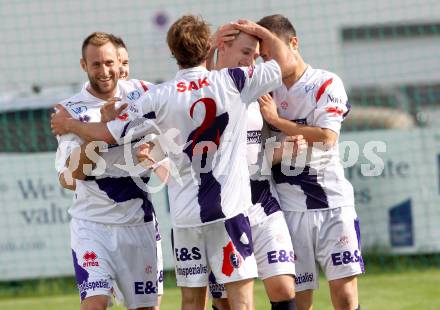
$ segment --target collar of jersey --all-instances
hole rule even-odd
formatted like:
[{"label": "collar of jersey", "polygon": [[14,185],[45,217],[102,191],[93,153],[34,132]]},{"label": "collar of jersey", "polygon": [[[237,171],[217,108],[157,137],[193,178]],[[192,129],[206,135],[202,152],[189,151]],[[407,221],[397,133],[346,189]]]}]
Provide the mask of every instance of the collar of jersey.
[{"label": "collar of jersey", "polygon": [[289,89],[283,84],[284,88],[288,90],[289,91],[297,88],[298,87],[302,87],[303,83],[305,83],[308,79],[311,73],[313,68],[312,69],[311,65],[307,64],[307,66],[305,70],[301,76]]},{"label": "collar of jersey", "polygon": [[208,71],[205,67],[197,66],[199,67],[195,67],[184,69],[179,70],[176,74],[176,79],[177,79],[183,76],[193,72],[204,72]]},{"label": "collar of jersey", "polygon": [[[92,95],[87,89],[87,88],[89,85],[89,81],[85,82],[81,91],[81,95],[84,97],[85,101],[100,102],[105,101],[105,100],[98,98]],[[120,83],[118,80],[116,95],[115,93],[115,97],[121,97],[121,88]]]}]

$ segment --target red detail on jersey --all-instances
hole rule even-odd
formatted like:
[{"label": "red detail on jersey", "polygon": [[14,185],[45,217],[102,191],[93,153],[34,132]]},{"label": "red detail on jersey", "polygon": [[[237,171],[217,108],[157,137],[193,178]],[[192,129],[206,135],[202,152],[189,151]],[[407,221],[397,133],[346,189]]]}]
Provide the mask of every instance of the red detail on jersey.
[{"label": "red detail on jersey", "polygon": [[230,258],[231,254],[233,254],[235,250],[233,244],[231,240],[226,246],[227,247],[223,247],[223,256],[222,273],[226,275],[227,276],[231,276],[232,273],[234,269],[234,267],[231,262]]},{"label": "red detail on jersey", "polygon": [[255,66],[252,65],[248,67],[248,77],[251,78],[253,77],[254,70]]},{"label": "red detail on jersey", "polygon": [[200,89],[199,88],[195,82],[196,81],[191,81],[188,87],[188,91],[196,90]]},{"label": "red detail on jersey", "polygon": [[[190,115],[192,119],[194,110],[196,104],[200,102],[204,104],[205,106],[205,117],[201,125],[197,131],[195,132],[192,143],[192,150],[194,153],[194,150],[196,142],[203,132],[210,127],[213,123],[215,119],[216,115],[216,105],[215,101],[211,98],[201,98],[193,103],[190,109]],[[220,134],[218,130],[217,129],[217,135],[215,143],[219,146]]]},{"label": "red detail on jersey", "polygon": [[119,119],[123,121],[127,120],[128,118],[128,113],[124,113],[124,114],[118,116],[118,120]]},{"label": "red detail on jersey", "polygon": [[197,80],[199,81],[190,81],[190,83],[188,85],[184,82],[183,81],[176,84],[177,91],[179,92],[183,92],[188,91],[197,90],[210,85],[207,79],[207,77],[206,76],[203,80],[199,79]]},{"label": "red detail on jersey", "polygon": [[148,86],[143,82],[145,81],[139,80],[142,87],[145,93],[146,92],[149,90]]},{"label": "red detail on jersey", "polygon": [[333,79],[331,78],[329,79],[322,84],[318,91],[316,95],[316,102],[318,102],[322,95],[325,91],[328,86],[332,83]]},{"label": "red detail on jersey", "polygon": [[281,105],[280,103],[282,109],[286,110],[288,107],[288,102],[284,101],[282,103],[281,101]]},{"label": "red detail on jersey", "polygon": [[176,88],[177,86],[177,91],[180,92],[184,92],[186,91],[186,87],[185,82],[179,82],[178,84],[177,82]]},{"label": "red detail on jersey", "polygon": [[208,81],[207,82],[207,77],[206,77],[202,80],[198,79],[200,80],[198,80],[199,88],[206,87],[204,86],[208,86],[210,85]]},{"label": "red detail on jersey", "polygon": [[336,115],[341,115],[343,114],[343,110],[337,107],[327,107],[326,110],[326,112],[331,113],[338,114]]},{"label": "red detail on jersey", "polygon": [[83,256],[83,259],[87,261],[91,260],[95,260],[97,257],[97,255],[92,251],[90,252],[88,251],[87,250]]}]

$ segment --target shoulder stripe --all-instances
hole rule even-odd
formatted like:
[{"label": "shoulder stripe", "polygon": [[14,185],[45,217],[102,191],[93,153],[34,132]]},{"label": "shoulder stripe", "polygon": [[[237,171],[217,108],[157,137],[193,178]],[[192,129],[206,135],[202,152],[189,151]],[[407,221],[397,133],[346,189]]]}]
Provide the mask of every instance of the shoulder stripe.
[{"label": "shoulder stripe", "polygon": [[238,91],[241,93],[241,92],[244,87],[246,78],[244,73],[243,70],[242,70],[238,68],[230,68],[229,67],[228,72],[234,83]]},{"label": "shoulder stripe", "polygon": [[140,83],[145,93],[146,92],[147,92],[149,88],[148,87],[144,82],[143,80],[139,80]]},{"label": "shoulder stripe", "polygon": [[331,78],[329,79],[322,84],[318,91],[316,95],[316,102],[318,102],[320,98],[325,91],[328,86],[332,83],[333,79],[334,78]]}]

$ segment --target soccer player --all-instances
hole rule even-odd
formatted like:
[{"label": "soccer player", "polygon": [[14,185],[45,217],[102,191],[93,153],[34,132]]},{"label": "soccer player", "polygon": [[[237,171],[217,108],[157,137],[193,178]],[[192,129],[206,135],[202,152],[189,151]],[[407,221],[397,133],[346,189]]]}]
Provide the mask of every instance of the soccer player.
[{"label": "soccer player", "polygon": [[[113,289],[121,292],[125,306],[131,309],[153,309],[158,303],[158,286],[157,279],[158,259],[154,211],[148,194],[137,187],[132,178],[124,171],[116,167],[116,163],[124,163],[123,146],[115,146],[103,151],[101,157],[95,153],[95,145],[86,142],[76,135],[70,133],[60,135],[56,161],[56,167],[60,177],[60,182],[73,186],[75,191],[74,204],[69,210],[71,217],[71,245],[75,272],[81,299],[81,309],[107,309]],[[61,102],[58,109],[83,123],[101,121],[100,109],[109,99],[120,97],[126,102],[137,99],[146,91],[143,87],[148,87],[145,83],[137,80],[119,81],[119,62],[114,37],[109,34],[98,32],[93,33],[84,40],[82,50],[81,66],[88,76],[89,80],[80,93]],[[86,175],[87,165],[93,164],[91,157],[95,157],[95,163],[104,170],[99,175]],[[148,175],[143,175],[140,179],[144,182],[148,182]]]},{"label": "soccer player", "polygon": [[120,37],[114,36],[115,43],[117,47],[117,50],[120,61],[120,73],[119,78],[125,80],[127,80],[129,76],[130,70],[129,65],[129,61],[128,50],[124,41]]},{"label": "soccer player", "polygon": [[246,163],[246,126],[245,122],[246,104],[255,101],[259,96],[281,86],[281,78],[292,74],[296,65],[285,45],[267,30],[249,21],[242,21],[234,27],[259,37],[270,47],[274,60],[250,68],[235,68],[209,72],[206,68],[206,62],[210,49],[210,30],[208,24],[200,18],[192,16],[183,16],[172,25],[167,34],[168,45],[180,68],[175,78],[146,93],[136,102],[129,105],[128,112],[138,117],[134,120],[130,117],[126,120],[119,119],[106,123],[90,123],[83,127],[77,120],[60,113],[53,118],[53,127],[56,132],[72,131],[88,141],[103,140],[109,143],[121,143],[139,138],[151,132],[176,133],[173,140],[175,148],[166,149],[171,162],[178,167],[180,181],[170,177],[168,188],[173,228],[173,245],[177,282],[182,292],[182,309],[204,309],[206,302],[206,287],[208,283],[208,271],[212,270],[218,282],[225,285],[229,297],[228,301],[232,309],[253,309],[253,279],[257,274],[247,210],[251,205],[249,174]]},{"label": "soccer player", "polygon": [[[312,309],[313,290],[318,288],[318,263],[324,272],[329,283],[331,299],[335,309],[359,309],[358,302],[357,275],[365,272],[361,254],[359,222],[354,207],[354,195],[352,186],[345,177],[338,153],[338,138],[342,122],[349,112],[350,108],[342,81],[336,74],[323,70],[313,68],[304,62],[299,51],[299,45],[295,30],[289,20],[280,14],[263,17],[258,24],[268,29],[280,38],[290,50],[290,55],[298,64],[295,73],[283,80],[283,85],[273,92],[273,100],[268,94],[260,99],[260,109],[265,119],[272,127],[273,133],[279,136],[302,134],[309,144],[308,156],[301,173],[285,174],[291,167],[279,164],[271,168],[280,200],[289,228],[296,256],[296,301],[299,309]],[[271,59],[272,53],[266,42],[261,43],[260,55],[267,61]]]},{"label": "soccer player", "polygon": [[[267,129],[263,124],[263,119],[259,110],[259,105],[256,100],[247,107],[247,162],[249,166],[252,201],[253,205],[249,210],[249,217],[252,233],[255,258],[256,256],[259,277],[263,282],[273,309],[295,309],[295,292],[293,276],[295,272],[294,263],[294,254],[288,228],[279,204],[277,195],[270,173],[269,175],[262,173],[262,169],[271,165],[266,161],[268,157],[264,156],[264,142],[268,135]],[[244,32],[238,33],[229,27],[221,27],[217,32],[213,41],[217,43],[217,62],[214,69],[231,68],[241,66],[255,66],[255,59],[259,56],[258,47],[258,39]],[[227,296],[224,286],[216,283],[215,277],[210,275],[210,291],[213,298],[213,307],[221,310],[228,309]],[[306,143],[300,137],[296,137],[299,143]],[[233,39],[229,40],[232,35]]]}]

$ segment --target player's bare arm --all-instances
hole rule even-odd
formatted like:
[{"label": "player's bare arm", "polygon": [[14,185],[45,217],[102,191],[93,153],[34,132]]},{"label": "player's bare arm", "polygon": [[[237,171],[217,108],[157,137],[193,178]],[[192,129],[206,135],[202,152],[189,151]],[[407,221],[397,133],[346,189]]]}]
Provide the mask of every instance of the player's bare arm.
[{"label": "player's bare arm", "polygon": [[239,20],[238,22],[233,24],[235,28],[239,30],[261,39],[265,45],[269,47],[269,51],[272,58],[276,60],[281,69],[282,77],[285,78],[294,74],[297,64],[296,59],[293,58],[289,49],[283,42],[268,30],[260,26],[255,23],[248,20]]},{"label": "player's bare arm", "polygon": [[146,169],[152,169],[160,179],[162,182],[167,183],[169,178],[169,162],[167,158],[159,161],[155,160],[151,154],[151,150],[156,146],[153,143],[149,142],[139,146],[137,150],[136,155],[137,159],[142,166]]},{"label": "player's bare arm", "polygon": [[[51,123],[52,133],[55,135],[62,135],[68,133],[73,133],[79,136],[85,141],[103,141],[109,144],[115,144],[116,142],[110,132],[107,128],[106,123],[102,122],[90,123],[85,123],[75,119],[70,116],[63,106],[57,105],[58,112],[51,115]],[[119,113],[123,110],[122,106],[117,110],[122,109]]]},{"label": "player's bare arm", "polygon": [[339,135],[330,129],[323,128],[298,124],[286,119],[281,118],[278,114],[276,104],[270,95],[264,95],[257,100],[260,104],[260,110],[264,118],[268,123],[282,131],[285,134],[291,136],[302,135],[306,141],[310,144],[318,142],[322,143],[327,146],[331,146],[335,144]]},{"label": "player's bare arm", "polygon": [[215,69],[215,58],[214,60],[215,51],[219,48],[225,43],[228,42],[233,41],[240,32],[240,31],[235,28],[232,24],[226,24],[219,27],[216,32],[212,35],[211,42],[211,47],[208,58],[207,63],[207,70],[211,70]]},{"label": "player's bare arm", "polygon": [[302,135],[297,135],[293,136],[287,136],[281,144],[280,148],[275,148],[274,150],[272,162],[273,165],[280,163],[285,156],[293,158],[299,155],[304,152],[307,147],[307,142]]}]

